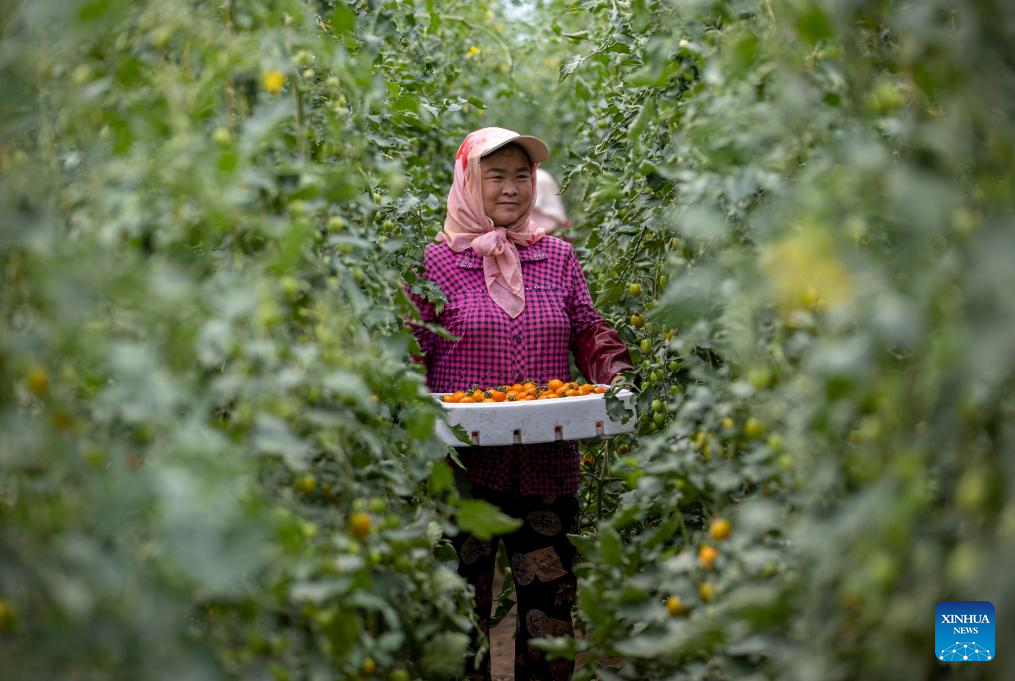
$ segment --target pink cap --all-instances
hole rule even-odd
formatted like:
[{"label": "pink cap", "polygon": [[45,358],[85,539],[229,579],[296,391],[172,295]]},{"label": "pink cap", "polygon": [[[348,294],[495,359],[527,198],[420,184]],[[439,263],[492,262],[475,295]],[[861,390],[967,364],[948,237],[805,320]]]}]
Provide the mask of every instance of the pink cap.
[{"label": "pink cap", "polygon": [[548,158],[548,149],[545,143],[537,137],[521,134],[507,129],[496,127],[488,127],[475,132],[484,135],[482,156],[486,156],[507,145],[513,143],[517,144],[525,150],[532,163],[541,163]]}]

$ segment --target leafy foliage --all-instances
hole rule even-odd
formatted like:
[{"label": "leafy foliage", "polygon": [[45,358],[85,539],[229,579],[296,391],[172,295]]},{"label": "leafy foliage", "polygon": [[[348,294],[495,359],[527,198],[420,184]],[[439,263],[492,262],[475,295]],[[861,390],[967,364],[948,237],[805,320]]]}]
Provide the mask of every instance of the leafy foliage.
[{"label": "leafy foliage", "polygon": [[[400,0],[237,0],[221,3],[36,0],[2,5],[0,62],[0,277],[0,656],[7,679],[456,678],[466,663],[470,597],[445,538],[458,528],[498,532],[506,519],[456,495],[446,449],[430,434],[438,413],[413,362],[403,282],[440,303],[441,293],[415,277],[422,247],[440,228],[452,157],[464,132],[486,124],[530,131],[549,140],[576,226],[571,233],[601,311],[619,328],[635,354],[639,417],[637,436],[583,444],[580,641],[545,641],[558,655],[586,655],[578,679],[805,678],[948,678],[931,657],[930,613],[939,600],[990,599],[1010,630],[1013,581],[1006,573],[1015,527],[1011,472],[1015,319],[1012,307],[1013,117],[1010,3],[807,0],[549,0],[521,5]],[[977,670],[990,679],[1015,676],[1004,655]]]},{"label": "leafy foliage", "polygon": [[[925,678],[938,674],[928,613],[939,600],[1010,600],[1011,581],[990,567],[1007,555],[1013,524],[1006,453],[1012,452],[1012,325],[1008,296],[1013,170],[1009,118],[1014,102],[986,81],[1013,82],[997,18],[1012,16],[1000,3],[632,2],[628,5],[593,1],[558,8],[587,40],[559,75],[580,81],[587,113],[571,146],[568,173],[599,301],[640,351],[642,440],[624,457],[607,448],[590,466],[610,473],[616,510],[585,539],[580,608],[588,629],[589,666],[575,678],[739,678]],[[707,533],[712,518],[732,519],[731,538],[718,542]],[[1012,671],[997,665],[984,674],[1001,679]],[[683,607],[667,610],[670,595]]]},{"label": "leafy foliage", "polygon": [[38,2],[13,8],[3,19],[5,92],[2,203],[3,314],[0,473],[0,649],[6,678],[354,678],[372,669],[420,678],[454,678],[464,663],[469,599],[445,539],[454,512],[465,526],[492,522],[488,508],[459,507],[453,489],[427,481],[448,450],[431,436],[437,410],[408,357],[414,343],[402,324],[409,311],[400,286],[439,209],[434,160],[451,158],[462,120],[449,116],[465,102],[444,46],[465,41],[464,27],[422,4],[297,2],[192,3]]}]

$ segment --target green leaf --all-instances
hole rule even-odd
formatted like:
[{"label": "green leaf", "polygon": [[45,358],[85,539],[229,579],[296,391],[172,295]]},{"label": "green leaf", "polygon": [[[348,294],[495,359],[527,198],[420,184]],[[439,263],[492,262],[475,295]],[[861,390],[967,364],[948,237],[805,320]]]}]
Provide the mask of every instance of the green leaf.
[{"label": "green leaf", "polygon": [[756,585],[746,584],[730,590],[723,595],[723,609],[729,612],[759,628],[782,622],[791,612],[790,604],[781,591],[772,585]]},{"label": "green leaf", "polygon": [[596,549],[596,537],[592,535],[588,535],[568,534],[568,538],[578,551],[580,555],[586,556],[592,554]]},{"label": "green leaf", "polygon": [[460,424],[450,425],[450,429],[457,439],[465,445],[473,447],[474,443],[465,427]]},{"label": "green leaf", "polygon": [[423,440],[432,436],[435,417],[435,413],[421,409],[412,409],[408,417],[405,422],[405,426],[408,436],[415,440]]},{"label": "green leaf", "polygon": [[580,76],[576,76],[574,79],[574,86],[575,96],[579,99],[586,102],[590,100],[592,96],[592,93],[587,82]]},{"label": "green leaf", "polygon": [[801,36],[810,44],[829,39],[834,35],[834,30],[829,18],[818,3],[807,3],[807,7],[797,19],[797,29]]},{"label": "green leaf", "polygon": [[454,632],[446,632],[435,635],[425,643],[423,656],[419,663],[425,673],[424,678],[443,678],[460,676],[465,663],[465,657],[469,642],[469,637],[465,634]]},{"label": "green leaf", "polygon": [[637,142],[650,123],[655,121],[656,117],[656,107],[655,98],[650,96],[645,98],[642,103],[642,108],[629,129],[629,137],[632,142]]},{"label": "green leaf", "polygon": [[693,635],[690,624],[683,621],[669,621],[664,631],[653,633],[645,633],[616,643],[616,650],[622,655],[637,659],[650,660],[656,658],[672,655],[682,649],[691,639]]},{"label": "green leaf", "polygon": [[616,397],[608,394],[605,403],[607,413],[610,419],[624,423],[636,416],[636,412],[633,406],[629,408],[623,401]]},{"label": "green leaf", "polygon": [[603,564],[616,567],[621,566],[623,561],[623,546],[619,536],[612,528],[607,526],[600,530],[600,558]]},{"label": "green leaf", "polygon": [[430,476],[428,482],[428,491],[432,496],[439,497],[446,493],[451,491],[454,487],[454,474],[449,465],[442,461],[434,461],[432,465]]},{"label": "green leaf", "polygon": [[576,71],[583,61],[582,56],[574,56],[569,61],[564,64],[562,64],[559,70],[558,82],[563,82],[568,77]]},{"label": "green leaf", "polygon": [[349,6],[342,4],[337,4],[331,15],[331,25],[337,34],[342,35],[351,33],[355,30],[356,18],[356,14]]},{"label": "green leaf", "polygon": [[651,530],[646,539],[643,545],[645,549],[653,548],[664,544],[670,540],[674,535],[680,523],[680,518],[676,513],[670,517],[662,520],[658,526]]},{"label": "green leaf", "polygon": [[281,241],[279,251],[275,261],[268,270],[274,274],[283,274],[293,271],[301,257],[304,246],[308,239],[310,228],[306,223],[295,220],[284,234]]},{"label": "green leaf", "polygon": [[243,126],[240,140],[242,149],[246,152],[250,153],[257,149],[271,135],[277,132],[277,128],[283,120],[290,118],[295,112],[294,104],[290,98],[286,98],[258,108],[256,114],[247,120]]},{"label": "green leaf", "polygon": [[260,414],[257,418],[255,436],[253,440],[258,451],[266,454],[276,454],[282,456],[293,470],[303,470],[306,466],[307,459],[310,453],[310,446],[301,439],[293,435],[285,421],[268,414]]},{"label": "green leaf", "polygon": [[606,307],[615,303],[621,299],[627,289],[627,284],[619,279],[613,279],[610,283],[600,295],[596,301],[596,307],[601,308]]},{"label": "green leaf", "polygon": [[390,104],[393,110],[401,112],[407,112],[418,113],[420,106],[420,99],[417,95],[411,94],[403,94],[391,100]]},{"label": "green leaf", "polygon": [[547,659],[551,660],[558,659],[574,660],[578,654],[590,649],[590,645],[588,641],[569,636],[563,636],[561,637],[537,638],[530,640],[529,644],[538,649],[547,653]]},{"label": "green leaf", "polygon": [[507,616],[515,605],[515,601],[511,597],[515,591],[515,586],[509,570],[504,576],[504,582],[501,592],[497,596],[495,600],[497,604],[496,612],[491,618],[490,627],[495,627]]},{"label": "green leaf", "polygon": [[682,328],[699,322],[703,316],[711,315],[720,309],[722,302],[720,289],[722,282],[722,275],[717,269],[709,267],[694,270],[674,280],[670,285],[655,309],[651,312],[650,317],[672,328]]},{"label": "green leaf", "polygon": [[495,535],[507,534],[517,529],[522,525],[522,521],[507,515],[491,504],[483,500],[465,499],[459,499],[456,503],[457,508],[456,523],[461,530],[467,532],[484,541],[489,540]]},{"label": "green leaf", "polygon": [[740,75],[750,69],[755,64],[760,42],[758,38],[755,34],[751,33],[742,37],[733,44],[728,57],[730,75]]},{"label": "green leaf", "polygon": [[325,376],[323,380],[323,386],[337,396],[364,409],[372,410],[372,405],[368,398],[372,392],[364,379],[359,374],[346,370],[336,370]]},{"label": "green leaf", "polygon": [[380,595],[362,590],[349,595],[347,598],[350,605],[380,613],[388,626],[393,629],[399,627],[399,619],[398,614],[391,604]]}]

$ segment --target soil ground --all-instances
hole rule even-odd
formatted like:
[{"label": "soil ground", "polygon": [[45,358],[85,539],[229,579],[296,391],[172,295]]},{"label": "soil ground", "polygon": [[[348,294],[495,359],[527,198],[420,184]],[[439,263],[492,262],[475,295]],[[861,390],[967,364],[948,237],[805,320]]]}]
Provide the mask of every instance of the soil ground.
[{"label": "soil ground", "polygon": [[[495,627],[490,631],[491,659],[491,669],[492,681],[514,681],[514,635],[516,623],[516,608],[512,607],[508,615]],[[503,575],[499,569],[495,572],[493,588],[493,594],[499,594],[503,587]]]}]

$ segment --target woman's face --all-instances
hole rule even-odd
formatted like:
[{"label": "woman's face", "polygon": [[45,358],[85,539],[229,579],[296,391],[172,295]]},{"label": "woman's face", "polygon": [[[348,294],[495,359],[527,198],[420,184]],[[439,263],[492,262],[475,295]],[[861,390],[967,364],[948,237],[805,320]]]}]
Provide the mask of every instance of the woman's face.
[{"label": "woman's face", "polygon": [[486,215],[491,218],[496,226],[507,226],[513,224],[529,209],[532,195],[532,176],[528,158],[518,147],[508,147],[481,159],[482,185],[482,194]]}]

